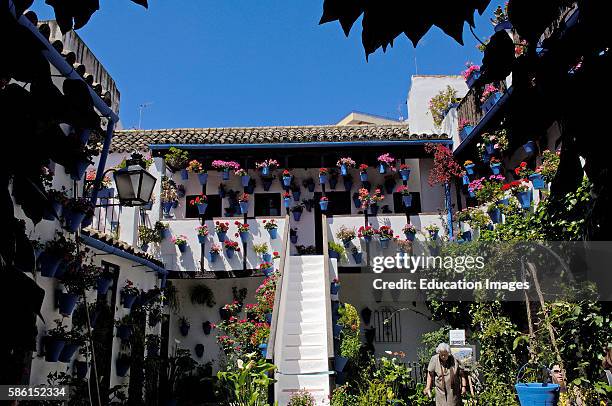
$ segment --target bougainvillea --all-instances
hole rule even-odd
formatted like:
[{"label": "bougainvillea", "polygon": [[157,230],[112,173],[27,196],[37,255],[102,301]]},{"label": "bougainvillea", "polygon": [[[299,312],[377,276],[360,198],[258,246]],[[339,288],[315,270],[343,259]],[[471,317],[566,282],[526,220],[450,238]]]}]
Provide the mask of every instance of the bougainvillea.
[{"label": "bougainvillea", "polygon": [[462,169],[458,162],[454,158],[451,150],[445,145],[428,143],[424,146],[426,152],[434,155],[434,161],[433,166],[429,173],[428,182],[430,186],[441,184],[449,183],[453,177],[462,177]]}]

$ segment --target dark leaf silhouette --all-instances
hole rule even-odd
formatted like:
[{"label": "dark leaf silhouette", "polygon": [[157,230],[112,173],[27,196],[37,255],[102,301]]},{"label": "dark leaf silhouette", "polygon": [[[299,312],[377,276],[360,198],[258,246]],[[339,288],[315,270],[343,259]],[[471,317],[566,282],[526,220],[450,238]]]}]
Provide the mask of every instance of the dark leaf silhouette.
[{"label": "dark leaf silhouette", "polygon": [[483,60],[483,82],[489,82],[503,80],[510,74],[515,59],[514,54],[514,43],[508,34],[504,31],[500,31],[495,33],[491,38],[485,49]]}]

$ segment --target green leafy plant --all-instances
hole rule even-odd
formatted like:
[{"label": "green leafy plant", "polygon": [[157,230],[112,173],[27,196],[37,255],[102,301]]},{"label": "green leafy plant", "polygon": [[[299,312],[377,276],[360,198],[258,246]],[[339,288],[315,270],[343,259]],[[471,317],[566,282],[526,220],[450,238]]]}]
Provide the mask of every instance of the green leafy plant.
[{"label": "green leafy plant", "polygon": [[255,358],[255,354],[248,354],[244,360],[239,358],[236,362],[236,368],[228,371],[222,371],[218,372],[217,377],[224,386],[226,391],[226,400],[232,404],[238,406],[268,406],[267,397],[268,386],[276,381],[269,377],[269,373],[275,370],[275,366],[262,359]]},{"label": "green leafy plant", "polygon": [[432,116],[434,123],[435,127],[440,127],[449,108],[454,104],[459,102],[460,100],[457,96],[457,90],[453,88],[449,85],[446,89],[439,92],[434,97],[430,99],[429,104],[429,111]]},{"label": "green leafy plant", "polygon": [[183,169],[187,168],[189,161],[189,156],[188,152],[175,147],[170,147],[167,153],[164,158],[166,163],[171,169],[176,170]]},{"label": "green leafy plant", "polygon": [[342,260],[346,260],[347,259],[346,255],[346,251],[343,245],[329,240],[328,245],[329,250],[336,252],[339,256],[341,261]]},{"label": "green leafy plant", "polygon": [[190,299],[192,304],[205,305],[209,307],[213,307],[216,303],[214,299],[214,293],[206,284],[198,283],[200,284],[193,285],[190,290]]},{"label": "green leafy plant", "polygon": [[162,240],[160,232],[158,230],[148,227],[145,225],[140,225],[138,229],[139,239],[142,244],[157,243]]},{"label": "green leafy plant", "polygon": [[303,389],[297,392],[293,393],[289,399],[288,406],[315,406],[315,400],[311,393]]},{"label": "green leafy plant", "polygon": [[346,303],[338,309],[339,315],[338,324],[342,326],[340,352],[342,356],[346,357],[355,362],[359,356],[361,346],[360,333],[360,320],[359,315],[355,307],[350,304]]}]

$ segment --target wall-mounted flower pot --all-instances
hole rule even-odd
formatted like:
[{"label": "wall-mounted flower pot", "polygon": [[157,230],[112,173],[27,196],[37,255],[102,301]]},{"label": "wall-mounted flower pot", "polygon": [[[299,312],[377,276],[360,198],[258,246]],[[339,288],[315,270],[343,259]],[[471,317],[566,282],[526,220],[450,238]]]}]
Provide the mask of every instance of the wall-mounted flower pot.
[{"label": "wall-mounted flower pot", "polygon": [[372,310],[367,307],[365,307],[361,312],[361,316],[363,320],[366,325],[370,324],[372,312]]},{"label": "wall-mounted flower pot", "polygon": [[88,369],[88,365],[86,361],[83,361],[75,360],[73,366],[73,367],[76,372],[77,377],[80,379],[84,379],[87,375]]},{"label": "wall-mounted flower pot", "polygon": [[247,187],[249,184],[250,180],[250,176],[248,175],[243,175],[245,176],[241,176],[241,184],[243,187]]},{"label": "wall-mounted flower pot", "polygon": [[335,177],[331,177],[329,180],[330,189],[335,190],[337,185],[338,179]]},{"label": "wall-mounted flower pot", "polygon": [[299,202],[301,196],[301,192],[299,191],[293,191],[292,194],[293,199],[295,202]]},{"label": "wall-mounted flower pot", "polygon": [[263,343],[258,346],[258,347],[263,358],[266,358],[267,352],[267,344],[265,343]]},{"label": "wall-mounted flower pot", "polygon": [[464,166],[468,175],[474,175],[474,170],[475,164],[469,164]]},{"label": "wall-mounted flower pot", "polygon": [[79,345],[74,343],[68,342],[66,342],[58,358],[58,361],[64,363],[69,363],[79,347]]},{"label": "wall-mounted flower pot", "polygon": [[517,383],[515,387],[521,406],[536,405],[556,405],[560,387],[558,384],[546,383]]},{"label": "wall-mounted flower pot", "polygon": [[227,235],[227,233],[225,232],[217,232],[217,236],[219,241],[221,242],[225,242]]},{"label": "wall-mounted flower pot", "polygon": [[264,316],[267,323],[270,324],[272,323],[272,313],[266,313]]},{"label": "wall-mounted flower pot", "polygon": [[342,372],[346,366],[348,362],[348,358],[338,355],[334,357],[334,367],[335,371],[340,372]]},{"label": "wall-mounted flower pot", "polygon": [[371,242],[372,238],[372,236],[370,235],[366,235],[364,237],[363,235],[364,242],[365,240],[366,244],[369,244]]},{"label": "wall-mounted flower pot", "polygon": [[190,327],[190,325],[184,323],[179,326],[179,330],[182,336],[185,337],[188,335]]},{"label": "wall-mounted flower pot", "polygon": [[498,224],[501,223],[501,212],[499,208],[495,208],[495,209],[489,211],[488,214],[494,224]]},{"label": "wall-mounted flower pot", "polygon": [[494,30],[496,32],[502,31],[505,30],[512,30],[513,27],[511,22],[507,20],[505,20],[495,25]]},{"label": "wall-mounted flower pot", "polygon": [[171,211],[173,204],[173,202],[162,202],[162,209],[164,217],[168,218],[169,217],[171,216]]},{"label": "wall-mounted flower pot", "polygon": [[391,182],[392,181],[388,181],[384,183],[385,191],[387,194],[391,194],[394,192],[395,186],[395,181]]},{"label": "wall-mounted flower pot", "polygon": [[272,180],[262,180],[262,184],[264,191],[269,191],[272,184]]},{"label": "wall-mounted flower pot", "polygon": [[204,215],[207,209],[208,204],[206,203],[197,203],[196,206],[200,215]]},{"label": "wall-mounted flower pot", "polygon": [[271,239],[276,239],[278,236],[278,229],[276,228],[272,228],[274,229],[269,229],[268,232]]},{"label": "wall-mounted flower pot", "polygon": [[352,254],[354,261],[357,264],[361,264],[363,259],[363,253],[361,252],[357,252]]},{"label": "wall-mounted flower pot", "polygon": [[75,165],[70,171],[70,178],[73,180],[81,180],[83,177],[87,168],[90,164],[91,163],[87,160],[81,160],[83,161],[78,161]]},{"label": "wall-mounted flower pot", "polygon": [[302,213],[301,211],[293,211],[292,214],[295,221],[298,222],[300,221]]},{"label": "wall-mounted flower pot", "polygon": [[408,232],[405,232],[406,239],[410,241],[414,241],[416,234],[417,233],[410,231],[406,231]]},{"label": "wall-mounted flower pot", "polygon": [[197,357],[200,358],[204,355],[204,345],[200,343],[196,345],[194,349]]},{"label": "wall-mounted flower pot", "polygon": [[461,130],[459,133],[460,139],[462,141],[469,136],[469,134],[473,131],[474,127],[475,126],[469,125],[465,125]]},{"label": "wall-mounted flower pot", "polygon": [[523,149],[527,155],[532,155],[535,153],[536,149],[536,145],[534,141],[528,141],[527,143],[523,145]]},{"label": "wall-mounted flower pot", "polygon": [[283,204],[285,208],[289,208],[291,204],[291,199],[290,197],[287,197],[283,198]]},{"label": "wall-mounted flower pot", "polygon": [[437,240],[439,236],[439,231],[435,230],[437,231],[429,231],[430,236],[431,240]]},{"label": "wall-mounted flower pot", "polygon": [[314,182],[311,182],[307,184],[307,190],[310,192],[314,192],[316,185],[315,186]]},{"label": "wall-mounted flower pot", "polygon": [[179,243],[181,244],[177,244],[177,246],[179,250],[180,253],[185,253],[187,249],[187,243]]},{"label": "wall-mounted flower pot", "polygon": [[208,238],[204,235],[198,235],[198,241],[200,245],[205,245],[206,241],[206,238]]},{"label": "wall-mounted flower pot", "polygon": [[106,277],[102,276],[104,277],[99,277],[96,283],[97,289],[98,294],[103,295],[105,295],[108,291],[113,281],[113,279],[109,277]]},{"label": "wall-mounted flower pot", "polygon": [[137,296],[136,294],[128,294],[122,293],[121,296],[123,307],[130,310],[136,300]]},{"label": "wall-mounted flower pot", "polygon": [[44,337],[45,360],[48,362],[57,362],[62,350],[65,345],[65,340],[53,338],[48,336]]},{"label": "wall-mounted flower pot", "polygon": [[262,175],[267,176],[270,174],[270,170],[269,166],[265,166],[261,168],[261,171]]},{"label": "wall-mounted flower pot", "polygon": [[341,164],[340,168],[341,174],[342,176],[346,176],[348,174],[348,170],[345,164]]},{"label": "wall-mounted flower pot", "polygon": [[226,256],[228,259],[232,259],[234,256],[235,250],[231,249],[227,249],[225,250]]},{"label": "wall-mounted flower pot", "polygon": [[353,203],[356,209],[357,207],[357,209],[361,208],[361,200],[360,202],[359,198],[355,197],[354,199],[353,197]]},{"label": "wall-mounted flower pot", "polygon": [[283,176],[282,178],[283,186],[285,187],[289,187],[291,185],[292,177],[293,176]]},{"label": "wall-mounted flower pot", "polygon": [[86,213],[82,211],[70,209],[69,207],[64,210],[64,221],[65,219],[64,227],[66,230],[73,233],[79,230],[82,222],[85,217]]},{"label": "wall-mounted flower pot", "polygon": [[243,214],[248,214],[249,206],[249,202],[247,202],[241,201],[240,203],[239,201],[240,212]]},{"label": "wall-mounted flower pot", "polygon": [[59,294],[59,313],[66,317],[70,316],[73,312],[76,306],[78,299],[78,295],[74,293],[67,293],[63,292]]},{"label": "wall-mounted flower pot", "polygon": [[55,272],[54,277],[60,279],[62,278],[68,268],[69,264],[69,262],[62,260],[58,266]]},{"label": "wall-mounted flower pot", "polygon": [[263,255],[262,253],[262,260],[265,262],[271,262],[272,260],[272,254],[268,253],[264,253]]},{"label": "wall-mounted flower pot", "polygon": [[339,253],[335,251],[330,249],[328,252],[329,258],[332,258],[339,259],[340,257]]},{"label": "wall-mounted flower pot", "polygon": [[116,366],[116,375],[120,377],[125,377],[127,374],[130,368],[130,364],[129,360],[121,358],[117,358],[115,366]]},{"label": "wall-mounted flower pot", "polygon": [[330,286],[330,293],[333,295],[337,295],[340,289],[340,285],[341,284],[332,282]]},{"label": "wall-mounted flower pot", "polygon": [[319,183],[322,185],[326,184],[328,179],[328,176],[324,174],[320,174],[319,177]]},{"label": "wall-mounted flower pot", "polygon": [[491,143],[485,145],[485,150],[488,155],[493,155],[495,152],[495,144]]},{"label": "wall-mounted flower pot", "polygon": [[537,173],[532,173],[534,174],[529,175],[529,179],[533,185],[534,189],[544,189],[545,187],[545,183],[543,178],[541,174]]},{"label": "wall-mounted flower pot", "polygon": [[96,196],[100,199],[109,199],[114,197],[115,193],[115,189],[110,187],[105,187],[107,188],[103,188],[98,191],[98,196]]},{"label": "wall-mounted flower pot", "polygon": [[320,210],[323,211],[327,211],[329,202],[328,200],[321,200],[323,201],[319,201]]},{"label": "wall-mounted flower pot", "polygon": [[270,268],[266,268],[262,269],[263,272],[266,277],[267,277],[273,274],[274,272],[274,267],[268,267]]},{"label": "wall-mounted flower pot", "polygon": [[385,174],[387,170],[387,165],[383,163],[379,163],[378,167],[380,175],[381,174]]},{"label": "wall-mounted flower pot", "polygon": [[373,215],[377,215],[379,210],[379,206],[377,204],[374,204],[370,205],[370,213]]},{"label": "wall-mounted flower pot", "polygon": [[501,171],[501,164],[499,163],[495,163],[490,165],[493,175],[499,175]]},{"label": "wall-mounted flower pot", "polygon": [[210,261],[211,263],[215,263],[217,260],[219,256],[219,253],[215,252],[210,252]]},{"label": "wall-mounted flower pot", "polygon": [[519,192],[516,195],[516,196],[521,206],[521,208],[525,209],[529,209],[531,205],[532,195],[531,189],[527,191]]},{"label": "wall-mounted flower pot", "polygon": [[470,189],[468,189],[468,194],[470,198],[475,198],[476,196],[474,191]]},{"label": "wall-mounted flower pot", "polygon": [[229,168],[223,168],[222,173],[222,179],[226,181],[229,180],[230,173],[229,172]]},{"label": "wall-mounted flower pot", "polygon": [[219,310],[219,314],[221,319],[227,321],[231,317],[231,313],[229,309],[224,309],[222,306]]},{"label": "wall-mounted flower pot", "polygon": [[239,235],[241,240],[244,242],[248,241],[249,237],[249,232],[240,232]]},{"label": "wall-mounted flower pot", "polygon": [[340,337],[342,330],[342,326],[338,324],[334,324],[333,327],[333,337],[336,338],[340,338]]},{"label": "wall-mounted flower pot", "polygon": [[411,170],[409,169],[403,169],[399,171],[400,173],[401,179],[404,181],[408,181],[409,179],[410,174]]},{"label": "wall-mounted flower pot", "polygon": [[189,173],[187,169],[185,168],[180,170],[180,174],[181,180],[188,180],[189,177]]},{"label": "wall-mounted flower pot", "polygon": [[480,71],[476,70],[475,70],[471,72],[471,73],[466,79],[466,83],[468,87],[468,88],[472,88],[481,75]]},{"label": "wall-mounted flower pot", "polygon": [[117,327],[117,331],[116,336],[122,341],[128,341],[131,336],[132,332],[132,327],[129,325],[120,325]]},{"label": "wall-mounted flower pot", "polygon": [[46,220],[52,221],[58,218],[62,215],[63,207],[61,203],[56,201],[52,201],[49,208],[45,208],[45,209],[43,213],[43,218]]},{"label": "wall-mounted flower pot", "polygon": [[483,114],[487,114],[499,100],[501,98],[502,94],[501,92],[494,92],[488,96],[482,104],[481,109],[483,113]]},{"label": "wall-mounted flower pot", "polygon": [[403,195],[402,197],[402,201],[405,207],[409,208],[410,206],[411,208],[412,200],[412,195],[410,194],[408,195]]},{"label": "wall-mounted flower pot", "polygon": [[384,249],[385,249],[389,248],[390,240],[389,238],[380,238],[379,240],[381,248]]},{"label": "wall-mounted flower pot", "polygon": [[368,181],[368,176],[367,172],[360,172],[360,180],[361,182],[365,182]]},{"label": "wall-mounted flower pot", "polygon": [[55,275],[58,268],[63,258],[53,255],[51,255],[45,252],[43,252],[40,256],[38,261],[42,277],[43,276],[48,277],[52,277]]},{"label": "wall-mounted flower pot", "polygon": [[353,182],[350,180],[346,180],[346,179],[343,181],[344,185],[345,191],[350,191],[352,190]]},{"label": "wall-mounted flower pot", "polygon": [[211,332],[212,327],[212,323],[209,321],[205,321],[207,322],[203,322],[202,325],[203,331],[205,335],[209,335]]},{"label": "wall-mounted flower pot", "polygon": [[335,384],[341,386],[339,385],[344,385],[346,382],[346,374],[342,372],[337,372],[336,375],[335,380]]}]

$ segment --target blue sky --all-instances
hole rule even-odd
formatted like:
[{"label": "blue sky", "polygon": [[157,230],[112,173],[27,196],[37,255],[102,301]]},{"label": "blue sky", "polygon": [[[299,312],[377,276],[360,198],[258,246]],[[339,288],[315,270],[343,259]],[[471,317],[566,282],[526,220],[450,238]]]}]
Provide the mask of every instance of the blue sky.
[{"label": "blue sky", "polygon": [[[126,0],[101,2],[101,10],[94,15],[87,26],[78,32],[114,78],[121,93],[120,117],[124,128],[135,128],[138,124],[138,105],[152,103],[143,113],[142,128],[208,127],[331,124],[353,110],[395,118],[407,116],[405,103],[412,74],[420,74],[458,74],[466,61],[480,62],[481,54],[475,47],[477,42],[466,26],[463,47],[434,27],[415,49],[403,35],[385,54],[380,49],[366,61],[361,43],[361,20],[357,21],[347,39],[337,22],[319,26],[323,0],[266,1],[238,0],[229,1],[193,0],[151,0],[148,11]],[[481,39],[491,35],[493,31],[488,19],[499,2],[494,0],[483,15],[476,18],[476,33]],[[37,0],[34,9],[41,19],[53,17],[52,9],[41,0]]]}]

